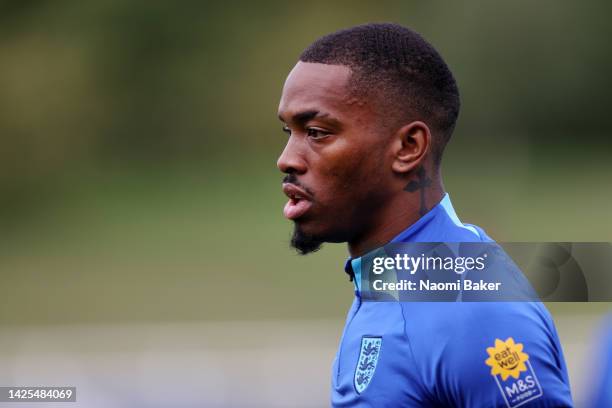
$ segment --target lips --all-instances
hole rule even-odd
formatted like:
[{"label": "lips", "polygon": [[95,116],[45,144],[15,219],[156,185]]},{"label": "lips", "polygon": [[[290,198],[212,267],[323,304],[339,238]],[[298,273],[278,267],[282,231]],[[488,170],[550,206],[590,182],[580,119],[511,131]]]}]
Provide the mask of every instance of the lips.
[{"label": "lips", "polygon": [[309,193],[293,184],[287,183],[283,183],[283,191],[289,198],[288,202],[285,204],[283,212],[285,217],[291,220],[297,219],[303,216],[312,207],[312,203]]}]

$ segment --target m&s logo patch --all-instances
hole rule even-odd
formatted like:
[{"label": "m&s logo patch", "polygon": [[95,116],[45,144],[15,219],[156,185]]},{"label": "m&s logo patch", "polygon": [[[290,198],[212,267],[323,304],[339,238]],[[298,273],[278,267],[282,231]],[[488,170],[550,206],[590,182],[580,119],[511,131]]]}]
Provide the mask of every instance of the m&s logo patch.
[{"label": "m&s logo patch", "polygon": [[532,366],[529,361],[529,355],[523,351],[523,344],[514,342],[514,338],[510,337],[503,341],[497,338],[493,347],[488,347],[486,350],[489,356],[484,362],[491,367],[491,374],[495,379],[508,407],[514,408],[539,397],[543,394],[542,389],[538,381]]}]

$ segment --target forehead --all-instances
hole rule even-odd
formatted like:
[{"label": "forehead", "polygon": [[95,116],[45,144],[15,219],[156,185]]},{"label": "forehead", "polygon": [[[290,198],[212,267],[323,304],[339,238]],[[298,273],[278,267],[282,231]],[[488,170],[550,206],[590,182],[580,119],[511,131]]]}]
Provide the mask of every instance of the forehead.
[{"label": "forehead", "polygon": [[357,98],[351,95],[348,85],[352,72],[349,67],[342,65],[332,65],[316,63],[308,63],[299,61],[289,74],[284,85],[279,106],[279,116],[285,121],[289,121],[291,117],[305,111],[324,111],[340,118],[352,113],[360,104]]}]

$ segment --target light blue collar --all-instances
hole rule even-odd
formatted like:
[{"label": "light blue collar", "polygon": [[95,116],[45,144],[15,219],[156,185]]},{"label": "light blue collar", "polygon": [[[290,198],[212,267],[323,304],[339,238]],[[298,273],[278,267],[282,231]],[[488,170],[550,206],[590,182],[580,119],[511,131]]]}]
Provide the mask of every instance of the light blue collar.
[{"label": "light blue collar", "polygon": [[[449,195],[446,192],[440,202],[414,223],[391,240],[390,243],[414,242],[449,242],[480,241],[484,239],[488,239],[484,233],[476,227],[468,224],[463,224],[459,219],[452,205]],[[354,282],[357,295],[359,295],[361,283],[361,257],[349,258],[345,261],[345,270]],[[371,254],[376,251],[380,251],[379,247],[367,253],[366,255]]]}]

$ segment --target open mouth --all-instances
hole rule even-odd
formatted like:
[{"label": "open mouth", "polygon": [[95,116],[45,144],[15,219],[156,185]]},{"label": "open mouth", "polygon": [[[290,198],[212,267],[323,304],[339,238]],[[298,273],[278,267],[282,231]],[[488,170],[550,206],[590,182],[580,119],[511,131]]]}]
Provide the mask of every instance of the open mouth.
[{"label": "open mouth", "polygon": [[285,204],[283,212],[285,217],[291,220],[294,220],[301,217],[309,210],[312,205],[312,202],[303,190],[293,184],[285,183],[283,186],[283,191],[289,198],[288,202]]}]

